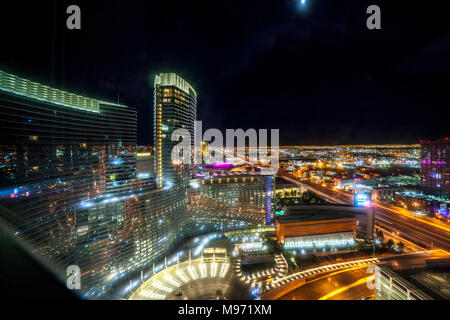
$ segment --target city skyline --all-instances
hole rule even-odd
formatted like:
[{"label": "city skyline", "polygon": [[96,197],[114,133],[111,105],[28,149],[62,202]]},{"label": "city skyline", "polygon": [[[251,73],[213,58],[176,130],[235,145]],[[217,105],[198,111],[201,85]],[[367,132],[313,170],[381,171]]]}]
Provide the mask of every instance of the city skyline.
[{"label": "city skyline", "polygon": [[[154,138],[149,126],[153,121],[151,108],[153,104],[152,83],[155,75],[162,72],[174,72],[186,79],[199,91],[198,116],[208,128],[280,128],[280,145],[417,143],[420,138],[433,140],[447,136],[444,117],[432,117],[444,111],[449,97],[442,85],[449,76],[444,57],[437,48],[448,47],[448,29],[445,15],[432,7],[410,4],[405,8],[399,4],[386,3],[382,29],[375,32],[365,29],[365,3],[354,5],[320,1],[306,1],[304,8],[295,1],[252,3],[240,4],[238,11],[235,4],[220,3],[215,12],[200,4],[179,3],[171,10],[161,3],[140,3],[130,7],[120,2],[103,8],[97,3],[83,4],[83,28],[77,32],[65,29],[65,8],[63,3],[47,1],[38,5],[28,4],[34,11],[34,17],[26,15],[19,17],[30,40],[48,43],[52,45],[35,45],[32,57],[28,56],[25,44],[20,41],[22,30],[5,34],[5,40],[13,44],[0,53],[0,66],[6,71],[71,91],[133,106],[138,110],[138,144],[151,144]],[[16,18],[17,5],[9,4],[12,14],[2,20],[2,30]],[[62,15],[52,15],[46,24],[39,23],[38,17],[48,17],[54,11]],[[114,17],[109,25],[98,19],[97,12],[103,17]],[[85,48],[94,48],[98,38],[102,38],[102,46],[93,50]],[[409,18],[421,16],[412,24]],[[182,45],[186,48],[180,52],[175,48]],[[33,24],[40,24],[39,29],[31,28]],[[164,36],[155,30],[164,29]],[[171,12],[165,16],[156,12]],[[236,112],[240,117],[231,117]]]},{"label": "city skyline", "polygon": [[[7,298],[97,300],[173,300],[179,315],[245,314],[233,300],[264,302],[253,304],[270,315],[273,300],[450,300],[450,182],[449,81],[450,25],[444,11],[433,5],[400,4],[381,0],[376,5],[364,0],[356,4],[316,0],[250,0],[242,3],[223,1],[213,4],[177,2],[76,1],[46,0],[23,8],[16,1],[5,6],[6,18],[0,20],[3,43],[0,60],[0,288]],[[193,300],[206,302],[199,310],[189,305]],[[214,300],[220,308],[209,309],[207,300]]]},{"label": "city skyline", "polygon": [[[372,205],[389,204],[409,210],[426,225],[435,226],[445,231],[449,205],[449,139],[445,138],[434,142],[422,141],[420,145],[358,145],[302,147],[286,146],[280,148],[281,167],[267,176],[261,176],[262,163],[249,164],[250,154],[226,156],[229,163],[217,162],[187,165],[175,162],[171,154],[175,145],[168,137],[181,127],[193,133],[196,120],[196,91],[183,79],[174,73],[160,74],[155,77],[154,131],[155,135],[154,152],[137,146],[136,112],[134,108],[81,96],[0,71],[0,89],[3,113],[9,116],[2,119],[1,154],[3,164],[1,186],[13,188],[2,190],[2,224],[14,226],[14,235],[31,244],[48,259],[60,278],[65,264],[84,270],[81,298],[177,299],[173,290],[187,290],[175,277],[184,282],[213,283],[219,287],[225,285],[223,278],[231,271],[227,248],[204,248],[204,244],[224,237],[233,244],[233,232],[241,232],[244,240],[253,237],[250,243],[236,244],[231,256],[274,250],[277,268],[240,277],[243,284],[233,284],[233,289],[248,283],[251,288],[258,286],[258,291],[251,290],[249,298],[284,299],[292,295],[299,297],[306,293],[295,290],[284,296],[277,293],[277,288],[295,276],[287,274],[287,263],[283,255],[276,254],[280,247],[294,257],[307,254],[354,251],[363,244],[372,245],[375,255],[377,242],[382,243],[386,226],[378,220],[375,233],[375,210]],[[277,178],[301,187],[301,197],[310,189],[323,200],[310,199],[311,205],[292,203],[292,191],[286,194],[282,183],[274,183]],[[415,290],[413,296],[406,285],[404,299],[431,299],[442,296]],[[201,245],[188,250],[181,249],[167,262],[167,255],[184,243],[195,241],[206,235]],[[401,237],[397,244],[387,242],[384,247],[402,254],[407,240]],[[378,257],[356,263],[357,268],[366,268],[372,264],[384,266]],[[442,236],[429,234],[427,239],[443,248]],[[376,290],[378,298],[390,298],[392,288]],[[268,241],[273,225],[278,244],[273,247]],[[393,172],[399,177],[397,182],[379,178]],[[356,280],[355,286],[363,285],[374,276]],[[39,202],[38,212],[26,204]],[[207,297],[195,291],[187,291],[201,299]],[[376,267],[378,277],[389,271]],[[25,113],[15,114],[20,105],[26,109]],[[15,209],[22,213],[20,220],[12,213]],[[263,278],[267,276],[274,282],[265,285]],[[203,256],[213,249],[212,260]],[[161,276],[160,269],[165,274],[171,270],[172,276]],[[274,186],[281,192],[273,198]],[[164,256],[164,264],[155,265]],[[334,291],[322,297],[335,296]],[[271,209],[276,200],[279,207]],[[185,272],[189,272],[192,278],[186,278]],[[199,271],[192,271],[192,263]],[[222,253],[216,257],[215,250]],[[136,275],[140,271],[140,282]],[[370,181],[375,179],[376,187]]]}]

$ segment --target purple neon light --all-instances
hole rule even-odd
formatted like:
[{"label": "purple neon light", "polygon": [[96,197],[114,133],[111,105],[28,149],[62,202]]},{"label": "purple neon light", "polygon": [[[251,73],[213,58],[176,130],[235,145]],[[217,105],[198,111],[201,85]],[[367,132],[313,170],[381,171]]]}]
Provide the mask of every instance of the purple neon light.
[{"label": "purple neon light", "polygon": [[215,168],[228,168],[233,166],[233,164],[229,163],[216,163],[212,165]]},{"label": "purple neon light", "polygon": [[[428,165],[432,164],[431,160],[424,160],[423,159],[422,164],[427,165]],[[444,163],[444,161],[436,161],[435,164],[438,165],[443,165]]]}]

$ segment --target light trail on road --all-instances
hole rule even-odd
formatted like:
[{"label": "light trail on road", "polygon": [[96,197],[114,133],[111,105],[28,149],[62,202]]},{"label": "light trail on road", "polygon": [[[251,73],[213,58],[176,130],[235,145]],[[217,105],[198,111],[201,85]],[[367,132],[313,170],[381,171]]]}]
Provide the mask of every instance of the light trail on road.
[{"label": "light trail on road", "polygon": [[[401,239],[415,243],[420,243],[420,246],[431,248],[435,246],[450,252],[450,228],[444,225],[432,222],[418,217],[413,214],[407,214],[400,209],[392,208],[375,202],[374,206],[375,214],[375,225],[390,229],[394,228],[401,231],[402,235]],[[338,190],[334,190],[317,185],[309,181],[304,181],[286,171],[285,169],[280,168],[278,175],[289,180],[299,185],[306,186],[311,191],[331,202],[345,204],[353,204],[353,196]]]},{"label": "light trail on road", "polygon": [[333,291],[322,297],[317,300],[327,300],[332,297],[341,293],[354,287],[358,286],[362,284],[366,284],[370,281],[372,281],[374,280],[374,276],[373,275],[365,278],[363,278],[351,284]]}]

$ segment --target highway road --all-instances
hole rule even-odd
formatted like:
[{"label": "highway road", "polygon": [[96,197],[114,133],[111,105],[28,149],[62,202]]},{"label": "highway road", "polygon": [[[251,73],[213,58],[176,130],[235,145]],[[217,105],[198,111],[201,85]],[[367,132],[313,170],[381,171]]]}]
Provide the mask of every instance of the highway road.
[{"label": "highway road", "polygon": [[378,225],[378,229],[382,231],[384,236],[384,240],[391,239],[396,242],[403,242],[405,245],[404,251],[405,253],[409,252],[413,252],[422,251],[426,249],[427,248],[425,248],[407,240],[403,238],[402,238],[393,231],[391,232],[385,229]]},{"label": "highway road", "polygon": [[[366,269],[371,264],[364,264],[343,269],[326,271],[307,277],[305,284],[295,287],[289,292],[275,299],[284,300],[350,300],[373,299],[374,290],[366,284],[370,283],[373,284],[374,278],[372,273]],[[391,263],[394,269],[406,266],[425,267],[425,261],[428,259],[440,259],[449,258],[449,254],[442,250],[434,250],[383,257],[379,257],[379,262],[376,264]],[[290,282],[282,285],[289,289]]]},{"label": "highway road", "polygon": [[374,290],[369,288],[366,283],[369,281],[373,281],[373,275],[366,273],[367,266],[359,268],[353,268],[336,271],[327,272],[310,279],[303,285],[283,296],[278,300],[326,300],[330,299],[341,300],[359,300],[368,298],[374,294]]},{"label": "highway road", "polygon": [[[373,204],[375,212],[375,224],[389,231],[398,233],[397,236],[413,242],[425,248],[442,248],[450,253],[450,226],[442,222],[426,217],[418,217],[405,209],[392,206],[379,201],[374,201]],[[296,177],[288,172],[284,169],[280,168],[278,174],[280,176],[305,187],[331,202],[345,204],[353,204],[353,195],[340,190],[334,190]]]}]

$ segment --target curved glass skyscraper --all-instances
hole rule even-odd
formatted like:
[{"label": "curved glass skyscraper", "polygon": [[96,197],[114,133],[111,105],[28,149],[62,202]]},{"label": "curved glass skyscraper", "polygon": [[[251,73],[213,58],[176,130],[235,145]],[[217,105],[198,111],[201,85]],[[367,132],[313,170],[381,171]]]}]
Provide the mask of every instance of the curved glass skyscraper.
[{"label": "curved glass skyscraper", "polygon": [[136,111],[126,106],[89,98],[50,87],[0,71],[0,217],[14,229],[15,236],[30,244],[52,262],[63,274],[69,265],[78,265],[82,271],[83,290],[100,283],[104,283],[113,269],[129,269],[131,259],[135,254],[136,240],[142,238],[142,230],[133,227],[144,223],[142,214],[138,208],[138,182],[135,177]]},{"label": "curved glass skyscraper", "polygon": [[[172,160],[172,152],[174,147],[178,142],[172,141],[171,137],[173,132],[178,129],[186,129],[193,138],[196,115],[197,94],[191,85],[181,77],[173,73],[162,73],[155,76],[154,84],[154,136],[156,185],[158,189],[162,189],[161,196],[165,198],[165,211],[162,216],[166,223],[171,223],[170,228],[166,228],[168,242],[173,244],[178,242],[183,238],[185,226],[187,225],[187,209],[186,205],[187,189],[192,173],[192,166],[188,164],[177,163]],[[173,203],[179,203],[179,206],[174,207]]]},{"label": "curved glass skyscraper", "polygon": [[174,131],[178,129],[184,129],[188,130],[193,141],[196,116],[197,94],[191,85],[179,76],[173,73],[162,73],[155,76],[154,87],[154,145],[156,149],[156,159],[155,164],[156,178],[158,187],[170,187],[174,184],[181,183],[185,185],[189,182],[191,170],[190,166],[174,163],[171,156],[173,148],[178,143],[171,140],[171,136]]},{"label": "curved glass skyscraper", "polygon": [[[137,112],[127,106],[90,98],[54,88],[0,71],[0,225],[7,225],[17,239],[23,241],[31,251],[41,254],[49,261],[60,278],[65,282],[67,267],[77,265],[81,272],[81,293],[87,298],[106,297],[120,297],[123,292],[115,292],[122,284],[143,271],[150,272],[153,264],[167,256],[188,237],[214,230],[230,230],[264,223],[267,187],[264,178],[259,176],[220,177],[198,180],[199,189],[189,189],[194,165],[173,163],[171,153],[177,142],[170,140],[175,129],[185,129],[194,137],[197,96],[195,90],[182,78],[172,73],[156,75],[154,86],[154,121],[155,153],[138,153],[136,144],[137,128]],[[149,172],[150,163],[154,164],[155,172]],[[154,161],[143,162],[154,154]],[[138,170],[136,163],[138,158],[141,162]]]}]

